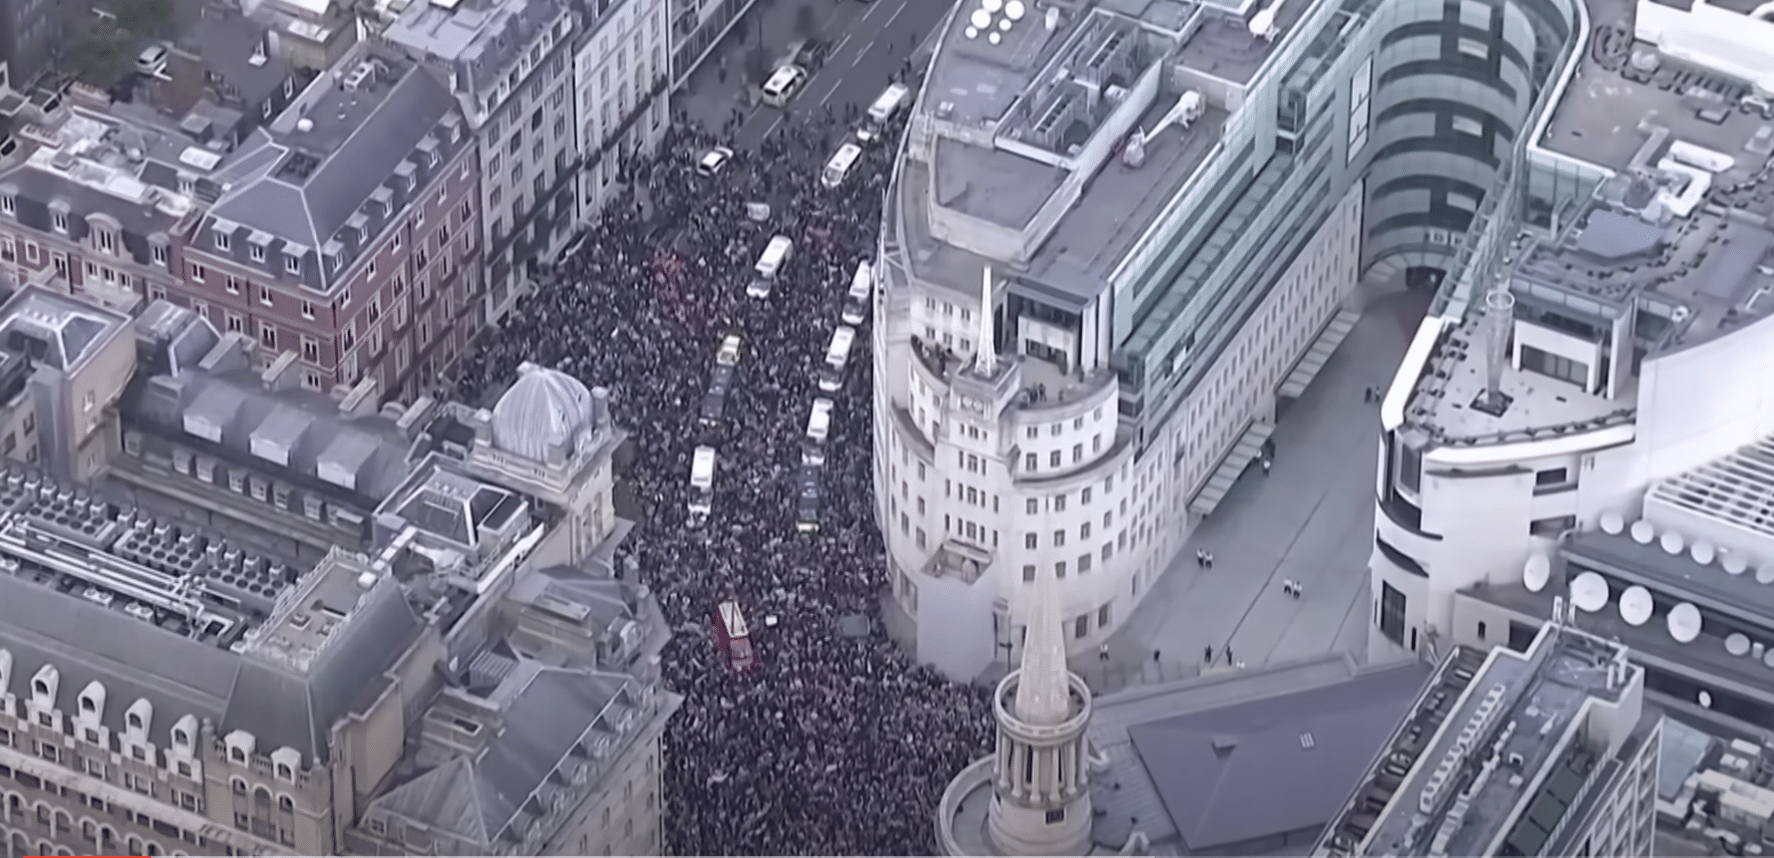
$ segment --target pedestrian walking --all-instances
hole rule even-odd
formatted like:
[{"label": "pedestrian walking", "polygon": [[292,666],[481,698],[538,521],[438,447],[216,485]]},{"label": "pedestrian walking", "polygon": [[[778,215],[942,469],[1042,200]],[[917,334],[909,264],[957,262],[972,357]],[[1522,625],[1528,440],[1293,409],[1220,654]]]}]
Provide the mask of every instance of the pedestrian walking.
[{"label": "pedestrian walking", "polygon": [[1272,462],[1266,458],[1261,461],[1262,470],[1265,476],[1269,476],[1272,468]]},{"label": "pedestrian walking", "polygon": [[1211,645],[1207,645],[1204,649],[1204,662],[1211,665],[1214,659],[1214,650]]},{"label": "pedestrian walking", "polygon": [[1233,665],[1234,661],[1233,652],[1231,647],[1228,643],[1224,650],[1226,663],[1229,666]]}]

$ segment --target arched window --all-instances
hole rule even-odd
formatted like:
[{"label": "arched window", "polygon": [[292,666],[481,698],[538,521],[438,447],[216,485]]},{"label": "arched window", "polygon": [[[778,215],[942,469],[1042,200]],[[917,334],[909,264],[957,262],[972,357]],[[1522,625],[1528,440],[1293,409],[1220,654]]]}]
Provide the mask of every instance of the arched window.
[{"label": "arched window", "polygon": [[294,809],[292,798],[286,795],[280,795],[278,798],[278,809],[284,813],[293,813]]},{"label": "arched window", "polygon": [[157,856],[161,855],[163,851],[159,844],[155,842],[147,842],[146,847],[145,854],[149,856]]},{"label": "arched window", "polygon": [[234,794],[239,795],[244,795],[248,792],[247,783],[242,779],[236,778],[232,780],[232,789]]},{"label": "arched window", "polygon": [[134,835],[131,835],[126,838],[126,847],[131,854],[142,854],[142,841]]},{"label": "arched window", "polygon": [[272,803],[271,795],[265,787],[260,787],[254,792],[254,816],[268,819]]}]

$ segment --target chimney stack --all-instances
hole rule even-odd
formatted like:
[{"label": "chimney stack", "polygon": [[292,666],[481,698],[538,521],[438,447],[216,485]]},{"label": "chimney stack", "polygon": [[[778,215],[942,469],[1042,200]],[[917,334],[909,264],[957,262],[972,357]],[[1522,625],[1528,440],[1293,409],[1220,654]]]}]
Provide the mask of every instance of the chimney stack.
[{"label": "chimney stack", "polygon": [[1505,283],[1485,296],[1487,347],[1487,399],[1493,407],[1501,406],[1501,382],[1504,369],[1509,359],[1508,346],[1512,330],[1515,299]]}]

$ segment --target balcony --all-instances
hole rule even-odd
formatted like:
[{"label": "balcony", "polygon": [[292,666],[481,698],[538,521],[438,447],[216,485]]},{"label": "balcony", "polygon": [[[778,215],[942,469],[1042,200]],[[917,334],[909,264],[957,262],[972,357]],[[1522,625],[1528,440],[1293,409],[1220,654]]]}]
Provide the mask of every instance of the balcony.
[{"label": "balcony", "polygon": [[945,577],[954,579],[970,585],[976,582],[993,563],[993,555],[985,549],[950,537],[941,544],[923,569],[924,574],[931,577]]}]

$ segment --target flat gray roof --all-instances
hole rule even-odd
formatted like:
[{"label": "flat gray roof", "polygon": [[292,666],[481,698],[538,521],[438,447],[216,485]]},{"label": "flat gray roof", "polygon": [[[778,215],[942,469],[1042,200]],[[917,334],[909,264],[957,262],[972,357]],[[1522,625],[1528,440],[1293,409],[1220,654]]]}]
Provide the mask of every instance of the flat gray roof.
[{"label": "flat gray roof", "polygon": [[[1628,169],[1644,138],[1637,128],[1643,120],[1669,127],[1674,138],[1698,142],[1745,159],[1759,149],[1759,161],[1766,158],[1774,141],[1774,123],[1737,110],[1737,100],[1750,91],[1745,87],[1706,72],[1664,60],[1654,72],[1646,73],[1632,67],[1634,54],[1657,56],[1656,46],[1631,38],[1637,8],[1634,0],[1585,0],[1592,21],[1616,25],[1610,36],[1606,27],[1594,34],[1590,50],[1583,53],[1569,88],[1553,112],[1543,147],[1617,171]],[[1700,117],[1698,110],[1726,107],[1722,122]]]},{"label": "flat gray roof", "polygon": [[[1376,820],[1369,840],[1371,852],[1399,855],[1422,855],[1433,851],[1451,855],[1486,855],[1505,826],[1511,826],[1511,838],[1536,836],[1522,826],[1548,832],[1564,814],[1541,819],[1540,813],[1515,813],[1525,803],[1540,804],[1539,798],[1551,790],[1567,805],[1574,804],[1580,791],[1567,782],[1572,771],[1597,764],[1592,750],[1582,743],[1565,740],[1590,699],[1619,703],[1628,683],[1611,675],[1610,667],[1625,649],[1589,635],[1561,629],[1546,631],[1526,655],[1498,647],[1438,724]],[[1499,741],[1498,758],[1511,761],[1508,770],[1479,781],[1475,764]],[[1537,848],[1509,854],[1539,854]]]},{"label": "flat gray roof", "polygon": [[[1177,43],[1196,6],[1180,0],[1118,0],[1089,7],[1055,4],[1057,18],[1051,31],[1039,13],[1013,24],[995,45],[980,33],[967,37],[974,6],[964,4],[949,22],[917,110],[966,129],[987,126],[1000,145],[1020,145],[1052,155],[1057,163],[938,135],[928,162],[905,158],[893,205],[904,228],[914,275],[923,281],[973,294],[981,266],[1000,263],[934,238],[928,230],[932,205],[1008,229],[1023,230],[1076,171],[1093,167],[1062,163],[1092,140],[1114,104],[1108,90],[1128,87]],[[1143,165],[1130,168],[1118,155],[1120,141],[1088,180],[1078,200],[1039,241],[1032,258],[1017,270],[1018,278],[1063,303],[1083,304],[1094,298],[1141,231],[1192,176],[1212,150],[1229,115],[1209,104],[1190,127],[1161,129],[1147,145]],[[1162,87],[1134,126],[1153,130],[1182,96]]]},{"label": "flat gray roof", "polygon": [[1236,12],[1218,10],[1205,16],[1201,26],[1185,44],[1179,56],[1181,64],[1191,69],[1240,84],[1248,84],[1262,65],[1284,40],[1286,32],[1296,23],[1311,4],[1303,0],[1276,3],[1276,24],[1282,34],[1269,41],[1251,34],[1248,22],[1253,13],[1249,9],[1257,4],[1246,2],[1243,9]]}]

